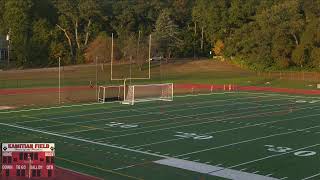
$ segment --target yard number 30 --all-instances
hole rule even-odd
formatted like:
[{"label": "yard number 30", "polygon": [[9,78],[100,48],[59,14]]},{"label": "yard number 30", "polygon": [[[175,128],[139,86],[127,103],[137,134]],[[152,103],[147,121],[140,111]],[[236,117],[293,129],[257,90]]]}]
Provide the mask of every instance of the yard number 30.
[{"label": "yard number 30", "polygon": [[313,151],[295,151],[291,148],[287,147],[283,147],[277,146],[279,147],[272,145],[266,145],[264,146],[269,148],[266,150],[273,152],[282,153],[286,153],[291,151],[295,152],[293,154],[296,156],[304,157],[316,155],[317,153]]}]

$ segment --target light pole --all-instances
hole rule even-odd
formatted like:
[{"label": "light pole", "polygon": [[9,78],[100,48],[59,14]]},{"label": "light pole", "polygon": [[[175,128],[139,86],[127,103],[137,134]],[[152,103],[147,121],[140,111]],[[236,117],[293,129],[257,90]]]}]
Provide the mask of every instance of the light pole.
[{"label": "light pole", "polygon": [[9,67],[10,61],[10,31],[9,31],[6,37],[6,40],[8,41],[7,54],[8,56],[7,59],[8,57],[7,62]]},{"label": "light pole", "polygon": [[58,83],[59,81],[58,86],[58,90],[59,92],[58,91],[59,97],[58,96],[59,99],[59,106],[61,103],[61,57],[59,57],[58,60]]}]

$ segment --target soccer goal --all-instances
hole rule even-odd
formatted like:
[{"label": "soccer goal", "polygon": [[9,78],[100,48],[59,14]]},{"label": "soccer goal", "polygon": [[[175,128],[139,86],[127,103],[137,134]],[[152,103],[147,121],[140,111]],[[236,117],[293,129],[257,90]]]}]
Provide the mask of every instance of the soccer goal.
[{"label": "soccer goal", "polygon": [[127,92],[125,96],[124,101],[121,103],[126,104],[133,105],[137,102],[155,101],[159,100],[162,101],[172,101],[173,99],[173,83],[168,83],[164,84],[157,84],[137,85],[129,85],[127,88]]},{"label": "soccer goal", "polygon": [[124,90],[124,86],[99,86],[98,93],[98,102],[105,103],[105,102],[116,101],[123,101]]}]

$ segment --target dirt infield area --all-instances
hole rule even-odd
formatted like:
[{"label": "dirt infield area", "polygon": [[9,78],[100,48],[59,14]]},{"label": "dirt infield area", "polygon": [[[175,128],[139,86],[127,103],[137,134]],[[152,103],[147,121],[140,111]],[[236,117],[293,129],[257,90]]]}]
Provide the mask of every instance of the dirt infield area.
[{"label": "dirt infield area", "polygon": [[82,174],[76,172],[61,168],[58,167],[56,168],[55,177],[49,178],[15,178],[1,177],[0,175],[0,180],[35,180],[101,180],[101,179],[86,175]]}]

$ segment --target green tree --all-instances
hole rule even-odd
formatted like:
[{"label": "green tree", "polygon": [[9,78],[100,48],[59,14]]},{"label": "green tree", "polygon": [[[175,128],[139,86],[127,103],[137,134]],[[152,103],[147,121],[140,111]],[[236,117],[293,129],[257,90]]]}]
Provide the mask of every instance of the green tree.
[{"label": "green tree", "polygon": [[159,16],[156,22],[154,34],[154,37],[156,41],[157,47],[162,55],[170,59],[173,52],[182,41],[180,38],[180,33],[178,27],[174,22],[171,17],[171,15],[169,9],[166,9],[162,11],[162,12]]},{"label": "green tree", "polygon": [[32,25],[31,26],[32,22],[30,14],[31,14],[30,10],[31,10],[33,4],[31,0],[25,0],[21,1],[13,0],[6,0],[3,15],[3,22],[5,31],[10,32],[11,44],[12,49],[14,50],[12,54],[16,60],[16,63],[20,66],[26,66],[30,62],[31,50],[29,45],[30,43],[30,37]]},{"label": "green tree", "polygon": [[56,25],[63,33],[67,41],[69,48],[69,52],[73,63],[77,62],[81,62],[82,56],[84,50],[88,44],[93,32],[93,28],[94,20],[101,16],[100,8],[99,10],[100,5],[98,0],[55,0],[55,5],[58,10],[59,14],[59,23]]},{"label": "green tree", "polygon": [[315,68],[320,69],[320,47],[317,47],[313,49],[311,53],[311,58],[312,64]]},{"label": "green tree", "polygon": [[37,67],[42,66],[46,66],[51,63],[49,63],[49,47],[51,43],[51,27],[47,20],[45,19],[40,19],[38,20],[33,22],[32,31],[32,35],[30,39],[31,48],[32,50],[30,66]]}]

